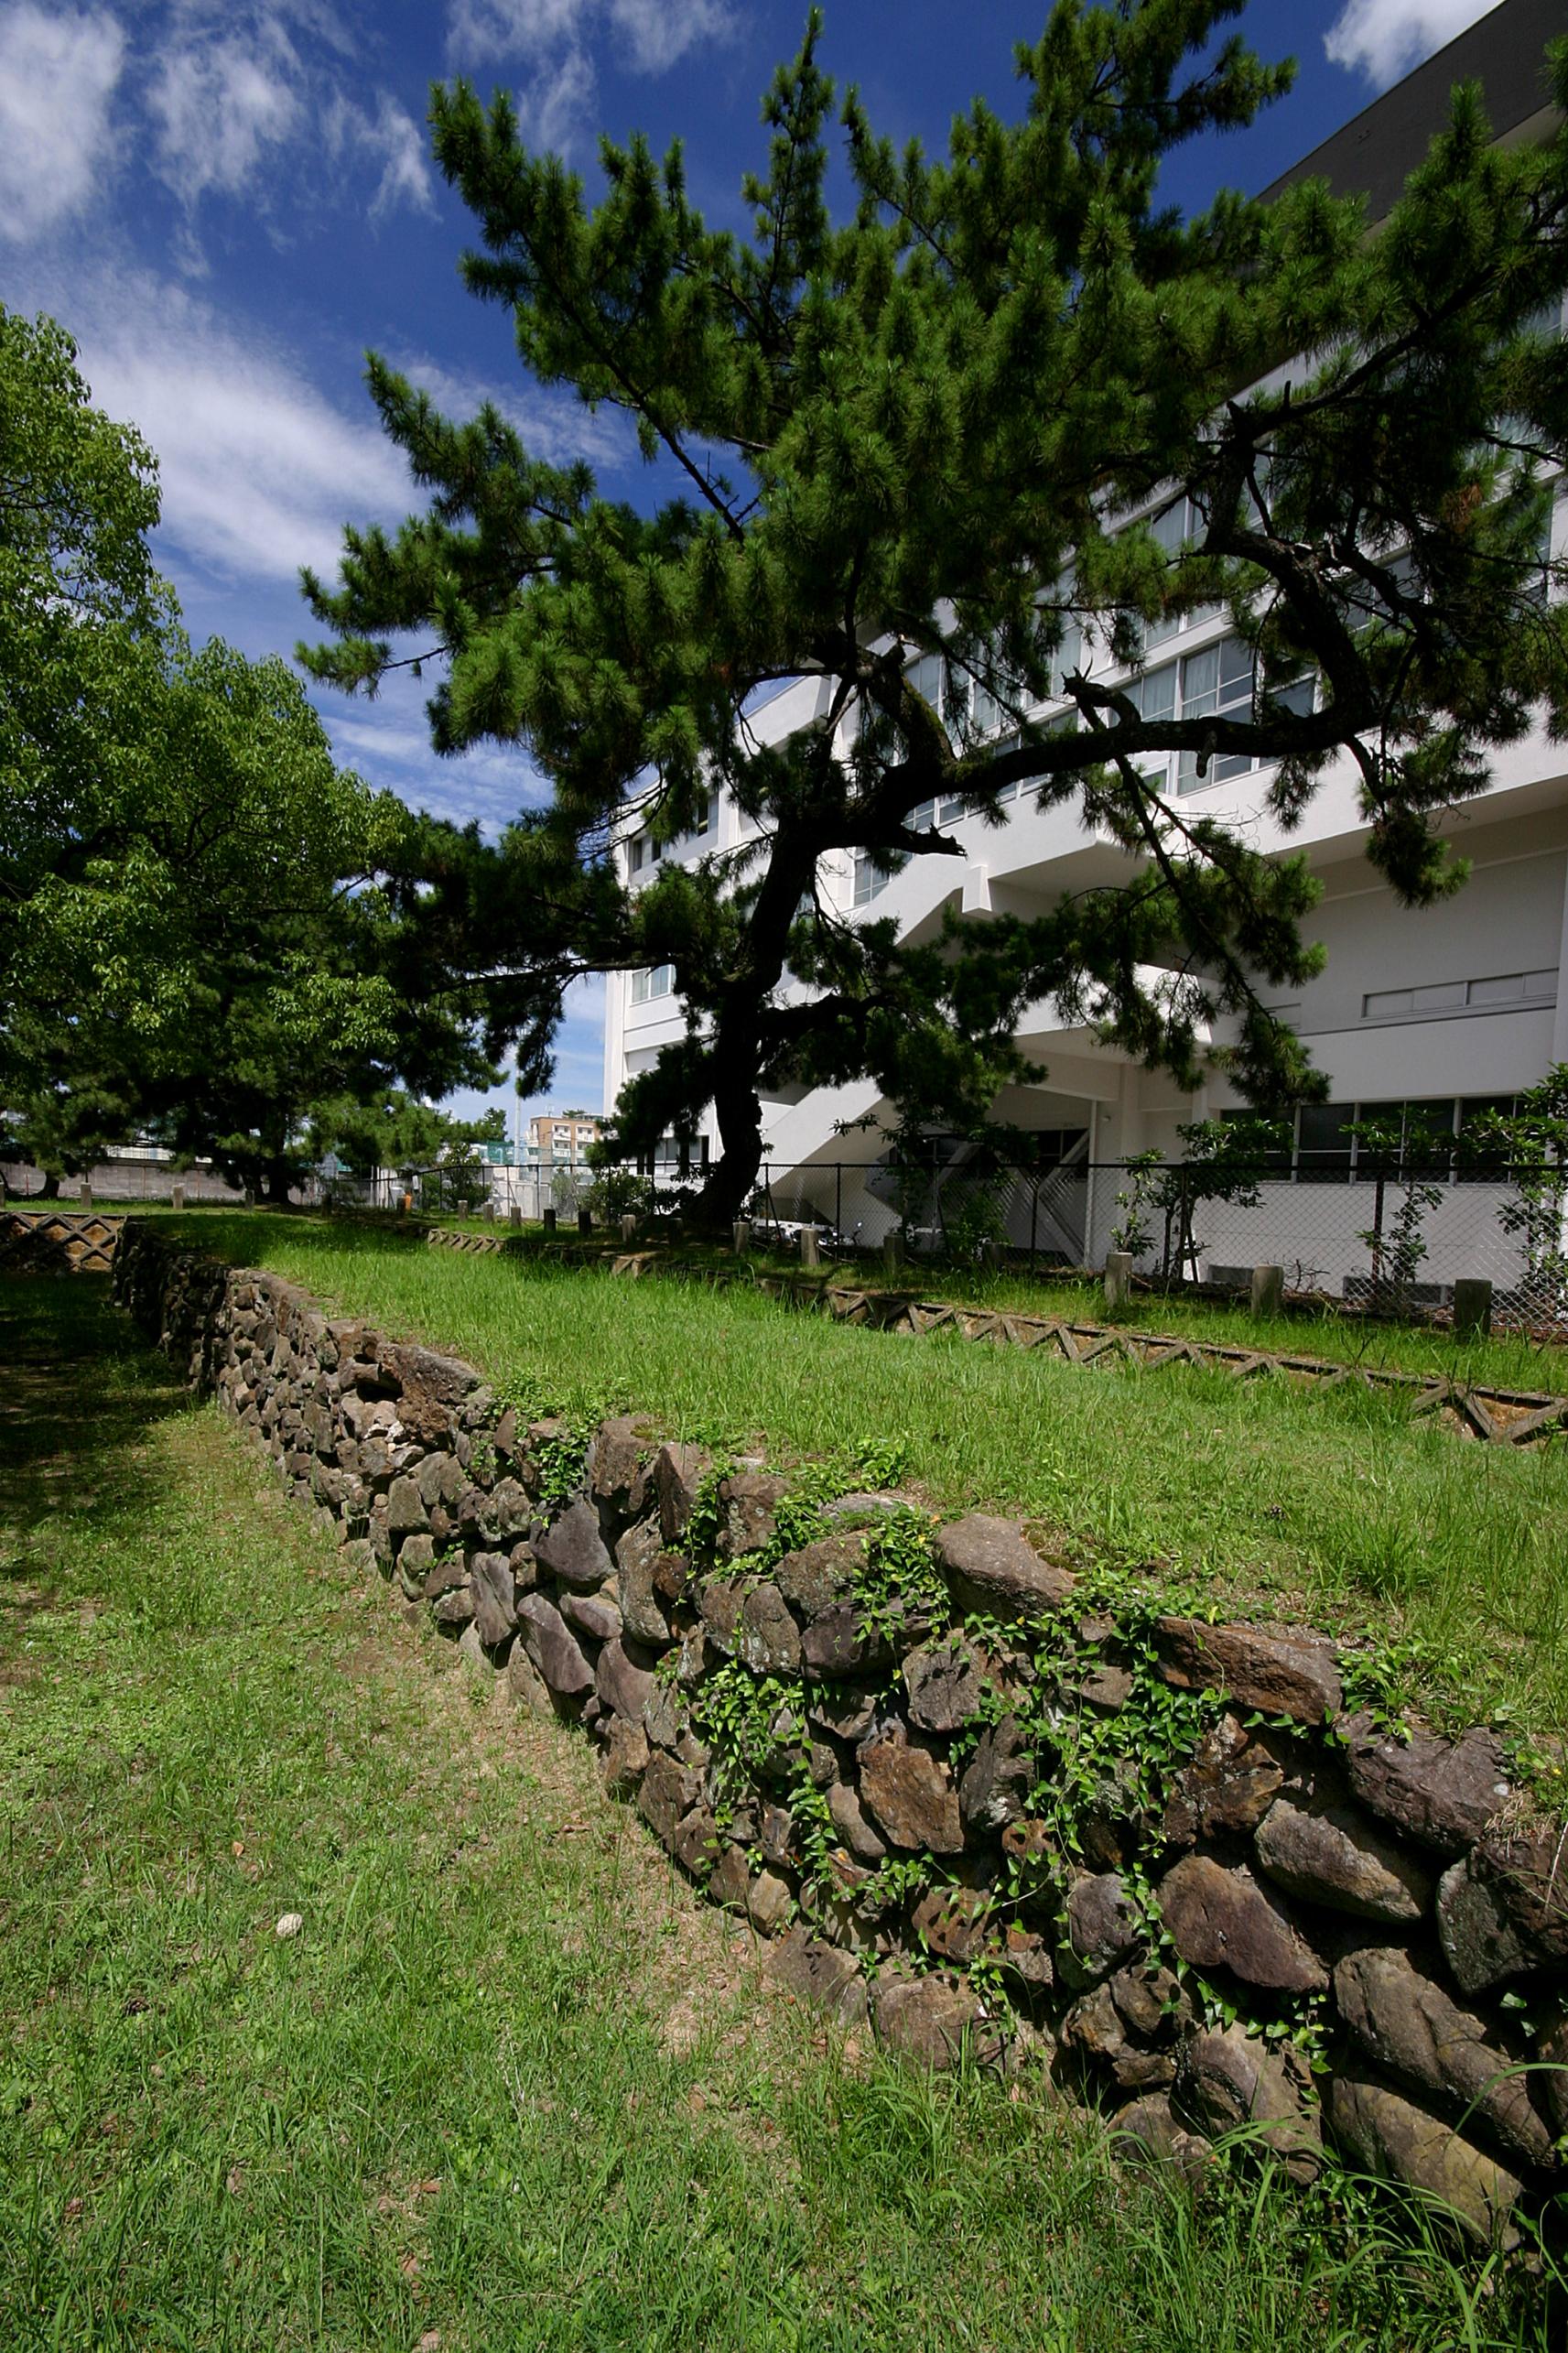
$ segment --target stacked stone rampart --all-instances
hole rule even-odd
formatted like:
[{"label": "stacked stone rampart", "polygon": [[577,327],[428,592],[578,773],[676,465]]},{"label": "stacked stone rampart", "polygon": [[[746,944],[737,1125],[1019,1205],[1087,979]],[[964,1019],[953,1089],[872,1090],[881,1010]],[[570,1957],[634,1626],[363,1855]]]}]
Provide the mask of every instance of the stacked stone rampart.
[{"label": "stacked stone rampart", "polygon": [[897,1492],[839,1492],[819,1469],[712,1459],[631,1415],[584,1432],[521,1417],[466,1364],[338,1317],[276,1276],[219,1266],[132,1221],[116,1257],[115,1292],[146,1331],[265,1447],[297,1495],[527,1708],[573,1719],[600,1748],[605,1778],[708,1895],[752,1921],[782,1980],[909,2055],[942,2066],[962,2049],[1001,2067],[1033,2053],[1158,2153],[1197,2166],[1216,2136],[1246,2124],[1303,2178],[1326,2153],[1444,2200],[1477,2239],[1507,2233],[1561,2191],[1568,2137],[1568,1846],[1492,1730],[1446,1739],[1357,1707],[1357,1662],[1310,1630],[1206,1622],[1127,1589],[1112,1597],[1047,1556],[1018,1523],[975,1513],[942,1526]]}]

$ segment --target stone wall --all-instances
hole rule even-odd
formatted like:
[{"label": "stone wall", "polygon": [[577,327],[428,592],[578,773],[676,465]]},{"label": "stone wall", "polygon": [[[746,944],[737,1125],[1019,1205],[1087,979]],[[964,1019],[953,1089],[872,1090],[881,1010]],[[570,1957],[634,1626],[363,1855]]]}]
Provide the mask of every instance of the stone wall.
[{"label": "stone wall", "polygon": [[844,1492],[819,1469],[710,1459],[632,1415],[585,1432],[520,1417],[467,1365],[328,1315],[276,1277],[220,1266],[132,1221],[116,1256],[115,1293],[146,1331],[265,1445],[298,1497],[527,1708],[574,1720],[600,1748],[605,1779],[709,1895],[753,1922],[784,1983],[938,2066],[963,2050],[1002,2068],[1032,2057],[1157,2152],[1195,2166],[1217,2134],[1248,2124],[1303,2179],[1334,2151],[1359,2168],[1441,2196],[1481,2239],[1559,2204],[1568,2132],[1568,1849],[1490,1730],[1447,1740],[1361,1707],[1365,1664],[1310,1631],[1208,1622],[1053,1561],[1016,1523],[974,1513],[941,1526],[897,1492]]}]

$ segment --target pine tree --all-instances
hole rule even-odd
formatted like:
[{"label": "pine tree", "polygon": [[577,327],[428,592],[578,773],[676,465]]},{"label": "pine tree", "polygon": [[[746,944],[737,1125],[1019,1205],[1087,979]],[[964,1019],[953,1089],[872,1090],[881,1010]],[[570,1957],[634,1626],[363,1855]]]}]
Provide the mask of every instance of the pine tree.
[{"label": "pine tree", "polygon": [[[1568,430],[1568,363],[1541,316],[1568,283],[1568,140],[1497,150],[1475,88],[1460,88],[1428,157],[1374,236],[1361,205],[1305,182],[1267,205],[1226,193],[1191,220],[1161,203],[1160,168],[1178,147],[1250,121],[1290,81],[1222,30],[1241,0],[1063,0],[1017,60],[1027,104],[1015,123],[977,102],[938,157],[878,138],[854,91],[837,108],[858,201],[836,222],[826,194],[834,98],[817,16],[766,97],[767,168],[746,185],[751,237],[708,229],[690,201],[682,150],[603,144],[599,201],[556,157],[525,150],[512,105],[459,82],[432,93],[435,154],[481,225],[465,282],[507,311],[531,377],[630,417],[652,477],[645,512],[602,497],[588,467],[546,464],[493,408],[459,424],[373,357],[371,394],[431,503],[395,534],[348,532],[341,587],[305,586],[333,641],[305,653],[318,677],[370,690],[399,662],[439,665],[429,716],[439,750],[492,739],[525,745],[554,796],[467,884],[492,910],[483,951],[544,1043],[572,974],[672,962],[688,1030],[618,1107],[622,1139],[643,1146],[714,1105],[723,1149],[705,1205],[722,1219],[745,1197],[761,1159],[758,1091],[871,1075],[902,1106],[970,1125],[1021,1066],[1010,1039],[1022,1006],[1043,997],[1190,1086],[1209,1024],[1229,1023],[1231,1077],[1260,1105],[1318,1087],[1297,1040],[1259,1001],[1316,970],[1304,861],[1267,857],[1145,774],[1150,754],[1273,764],[1269,804],[1289,826],[1342,752],[1355,761],[1374,864],[1404,902],[1427,903],[1463,879],[1442,827],[1543,706],[1554,733],[1568,724],[1568,628],[1543,591],[1542,529]],[[1024,784],[1045,808],[1070,805],[1126,853],[1120,876],[1046,912],[901,949],[887,924],[844,925],[816,888],[825,853],[864,852],[888,869],[958,848],[921,809],[935,801],[998,824]],[[1220,605],[1251,655],[1251,693],[1205,717],[1163,717],[1079,666],[1086,635],[1132,660],[1149,629]],[[610,855],[631,801],[657,841],[686,834],[716,782],[758,826],[749,848],[624,888]],[[823,719],[779,746],[759,748],[741,721],[760,688],[802,676],[822,680]],[[1038,701],[1065,687],[1074,723],[1042,723]],[[1568,101],[1568,42],[1549,66],[1559,105]],[[448,923],[453,976],[475,970]]]}]

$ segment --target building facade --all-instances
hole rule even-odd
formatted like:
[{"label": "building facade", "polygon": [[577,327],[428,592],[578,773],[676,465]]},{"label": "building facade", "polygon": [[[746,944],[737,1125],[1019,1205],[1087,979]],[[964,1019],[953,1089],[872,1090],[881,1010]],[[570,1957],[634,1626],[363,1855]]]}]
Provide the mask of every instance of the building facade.
[{"label": "building facade", "polygon": [[[1369,863],[1354,763],[1345,754],[1325,775],[1301,826],[1286,840],[1268,808],[1269,768],[1217,760],[1203,776],[1172,756],[1163,782],[1184,804],[1239,829],[1259,849],[1306,853],[1324,893],[1310,929],[1328,951],[1322,975],[1275,1007],[1304,1039],[1329,1085],[1329,1101],[1299,1111],[1287,1154],[1253,1207],[1210,1205],[1203,1214],[1201,1273],[1270,1261],[1337,1292],[1365,1269],[1370,1173],[1350,1128],[1371,1119],[1454,1137],[1488,1109],[1504,1109],[1568,1056],[1568,750],[1540,729],[1497,755],[1488,789],[1454,812],[1447,834],[1473,868],[1461,893],[1425,911],[1401,908]],[[1040,1140],[1035,1171],[1014,1186],[1005,1211],[1010,1236],[1065,1259],[1098,1264],[1126,1215],[1124,1164],[1150,1149],[1180,1156],[1180,1127],[1239,1107],[1220,1072],[1188,1095],[1044,1002],[1028,1010],[1017,1040],[1047,1074],[1038,1085],[1005,1090],[995,1113]],[[933,818],[964,854],[915,857],[891,877],[864,856],[823,861],[821,894],[845,918],[892,917],[912,943],[937,936],[948,912],[978,924],[997,914],[1042,916],[1065,894],[1127,879],[1128,855],[1068,807],[1043,808],[1025,786],[1000,832],[955,805],[915,813],[915,826]],[[1529,136],[1544,40],[1558,28],[1559,0],[1509,0],[1296,168],[1391,201],[1423,148],[1453,81],[1479,73],[1500,136]],[[883,1161],[894,1111],[871,1080],[764,1105],[767,1172],[778,1214],[815,1213],[873,1240],[892,1220]],[[1068,647],[1065,663],[1126,684],[1147,712],[1179,715],[1250,708],[1251,656],[1220,614],[1171,623],[1133,671],[1119,670],[1091,645]],[[610,977],[605,1040],[607,1103],[684,1028],[671,968]],[[1515,1280],[1519,1251],[1498,1224],[1499,1187],[1452,1183],[1428,1222],[1429,1275],[1441,1285],[1468,1273]],[[745,840],[750,822],[717,793],[697,833],[658,852],[633,833],[619,851],[633,888],[659,856],[694,862]],[[748,717],[755,738],[773,743],[827,711],[830,688],[815,678],[787,686]],[[1568,508],[1558,495],[1546,555],[1568,555]],[[939,706],[946,685],[933,658],[921,688]]]}]

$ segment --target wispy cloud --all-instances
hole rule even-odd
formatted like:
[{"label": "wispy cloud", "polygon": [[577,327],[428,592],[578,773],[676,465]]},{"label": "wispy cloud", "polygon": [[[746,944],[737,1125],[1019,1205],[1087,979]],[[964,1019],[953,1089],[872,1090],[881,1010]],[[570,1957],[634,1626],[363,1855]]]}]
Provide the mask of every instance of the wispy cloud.
[{"label": "wispy cloud", "polygon": [[386,357],[415,385],[428,394],[443,415],[460,423],[474,417],[488,402],[518,430],[530,455],[553,464],[565,464],[580,458],[596,466],[634,462],[637,457],[634,430],[620,412],[589,409],[568,394],[537,386],[519,376],[512,385],[500,384],[474,372],[453,369],[426,352],[392,348]]},{"label": "wispy cloud", "polygon": [[173,192],[191,208],[211,190],[236,196],[249,186],[269,151],[283,147],[299,133],[305,115],[301,62],[281,18],[265,8],[246,18],[243,10],[216,26],[192,25],[165,39],[148,93],[148,107],[155,131],[155,168]]},{"label": "wispy cloud", "polygon": [[113,154],[111,103],[120,81],[126,49],[123,27],[107,10],[47,9],[22,0],[0,12],[0,233],[16,242],[29,242],[81,212],[108,176]]},{"label": "wispy cloud", "polygon": [[1324,39],[1329,60],[1360,73],[1377,88],[1384,88],[1445,44],[1497,5],[1497,0],[1347,0]]},{"label": "wispy cloud", "polygon": [[449,0],[448,54],[459,66],[519,64],[528,76],[515,95],[524,133],[535,146],[565,153],[576,145],[591,121],[597,81],[592,49],[596,41],[609,43],[624,69],[646,74],[663,73],[695,47],[728,38],[736,25],[731,0]]},{"label": "wispy cloud", "polygon": [[341,94],[330,101],[324,117],[324,128],[330,151],[336,158],[357,154],[380,169],[379,182],[369,208],[372,219],[381,219],[404,203],[416,210],[433,213],[435,206],[424,131],[389,93],[380,92],[374,114]]}]

